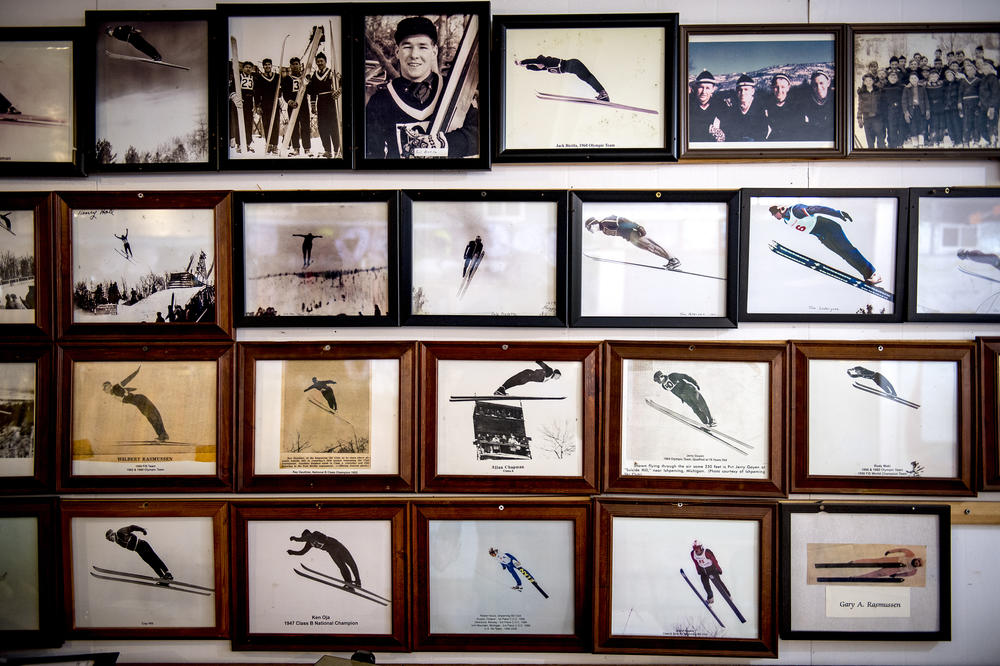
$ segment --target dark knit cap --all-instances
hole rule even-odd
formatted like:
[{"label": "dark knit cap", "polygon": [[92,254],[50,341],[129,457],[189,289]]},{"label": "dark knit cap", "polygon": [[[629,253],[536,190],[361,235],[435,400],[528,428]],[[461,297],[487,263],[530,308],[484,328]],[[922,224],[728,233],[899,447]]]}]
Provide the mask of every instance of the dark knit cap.
[{"label": "dark knit cap", "polygon": [[406,38],[416,35],[424,35],[429,36],[432,42],[437,43],[438,35],[436,28],[431,20],[422,16],[415,16],[402,19],[397,26],[394,37],[397,44],[401,43]]}]

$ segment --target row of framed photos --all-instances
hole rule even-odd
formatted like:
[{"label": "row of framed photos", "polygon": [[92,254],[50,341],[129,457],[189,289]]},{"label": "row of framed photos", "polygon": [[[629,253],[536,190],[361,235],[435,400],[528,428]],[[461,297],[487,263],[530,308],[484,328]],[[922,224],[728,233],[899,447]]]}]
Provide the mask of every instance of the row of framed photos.
[{"label": "row of framed photos", "polygon": [[494,16],[492,30],[489,2],[220,5],[216,11],[87,11],[85,28],[0,29],[0,60],[10,72],[0,93],[0,174],[73,175],[95,172],[237,169],[484,169],[494,162],[674,161],[678,158],[725,159],[942,156],[997,157],[997,106],[986,91],[996,87],[1000,34],[997,24],[880,25],[678,26],[678,14]]},{"label": "row of framed photos", "polygon": [[59,492],[373,492],[572,493],[621,492],[783,497],[789,492],[873,493],[963,496],[1000,488],[997,430],[1000,338],[982,338],[975,342],[571,342],[107,343],[27,343],[0,349],[0,493],[40,492],[51,488],[54,469]]},{"label": "row of framed photos", "polygon": [[233,650],[373,650],[621,652],[776,658],[779,638],[833,640],[950,640],[950,507],[946,505],[741,502],[701,500],[570,498],[548,501],[489,498],[478,500],[246,500],[25,500],[0,502],[0,548],[12,593],[0,598],[0,634],[7,643],[58,643],[64,638],[232,638]]},{"label": "row of framed photos", "polygon": [[1000,189],[988,188],[687,191],[445,190],[227,192],[9,193],[0,196],[5,232],[0,238],[1,335],[67,339],[123,335],[131,339],[232,338],[233,324],[245,327],[446,325],[485,326],[736,327],[737,321],[894,322],[903,321],[1000,322]]}]

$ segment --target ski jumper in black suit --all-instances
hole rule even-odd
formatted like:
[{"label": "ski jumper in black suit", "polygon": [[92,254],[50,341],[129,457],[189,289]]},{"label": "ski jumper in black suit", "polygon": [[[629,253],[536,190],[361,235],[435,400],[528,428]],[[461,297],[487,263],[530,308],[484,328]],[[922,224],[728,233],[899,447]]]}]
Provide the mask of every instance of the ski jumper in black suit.
[{"label": "ski jumper in black suit", "polygon": [[319,380],[313,376],[311,385],[306,388],[303,392],[307,392],[313,389],[318,390],[324,398],[332,411],[337,411],[337,405],[334,392],[331,386],[337,383],[332,380]]},{"label": "ski jumper in black suit", "polygon": [[511,388],[533,382],[543,382],[550,379],[558,379],[561,374],[559,371],[552,368],[543,361],[536,361],[539,369],[525,369],[515,374],[509,378],[500,386],[496,392],[497,395],[506,395],[506,391]]},{"label": "ski jumper in black suit", "polygon": [[882,391],[891,396],[897,396],[896,392],[892,384],[880,373],[871,370],[861,366],[856,366],[847,370],[848,375],[854,378],[866,379],[871,381],[878,385]]},{"label": "ski jumper in black suit", "polygon": [[540,55],[535,58],[520,60],[516,64],[523,66],[530,71],[545,71],[560,74],[565,73],[575,75],[594,89],[599,99],[609,101],[609,95],[604,87],[581,61],[574,59],[562,59],[550,56]]},{"label": "ski jumper in black suit", "polygon": [[155,61],[161,61],[162,57],[158,52],[146,39],[140,35],[141,31],[129,25],[121,25],[108,29],[108,34],[114,38],[129,44],[150,58]]},{"label": "ski jumper in black suit", "polygon": [[0,113],[5,114],[20,114],[21,112],[15,108],[12,102],[1,93],[0,94]]},{"label": "ski jumper in black suit", "polygon": [[664,390],[668,390],[694,411],[701,422],[707,426],[715,424],[707,404],[700,392],[700,388],[696,381],[688,375],[681,373],[671,373],[667,375],[656,373],[653,378]]},{"label": "ski jumper in black suit", "polygon": [[325,152],[331,157],[341,151],[341,139],[338,124],[336,105],[336,98],[340,90],[337,80],[331,69],[327,66],[322,73],[315,69],[307,86],[307,94],[313,97],[316,101],[318,132]]},{"label": "ski jumper in black suit", "polygon": [[326,551],[339,569],[344,582],[348,585],[361,588],[361,582],[356,563],[348,549],[336,539],[317,531],[303,530],[301,536],[297,537],[293,536],[288,539],[292,541],[301,542],[305,544],[300,551],[287,550],[288,555],[303,555],[313,548]]},{"label": "ski jumper in black suit", "polygon": [[471,262],[476,258],[482,255],[483,251],[483,244],[481,239],[478,235],[476,239],[470,240],[465,249],[463,257],[464,261],[462,276],[465,277],[466,273]]},{"label": "ski jumper in black suit", "polygon": [[135,393],[135,389],[127,386],[128,382],[138,374],[139,368],[119,383],[113,385],[106,380],[103,385],[103,391],[115,397],[120,398],[122,403],[132,405],[140,411],[155,431],[157,441],[167,441],[169,437],[164,427],[161,415],[155,405],[143,394]]},{"label": "ski jumper in black suit", "polygon": [[128,550],[136,552],[154,571],[159,578],[169,579],[173,578],[164,562],[159,558],[148,543],[137,536],[133,532],[140,532],[145,536],[148,532],[143,528],[136,525],[129,525],[114,531],[109,529],[106,533],[106,538],[111,541]]},{"label": "ski jumper in black suit", "polygon": [[[272,70],[270,76],[260,73],[255,73],[254,88],[254,94],[257,106],[261,109],[263,132],[266,136],[266,150],[273,150],[277,143],[277,137],[280,123],[276,122],[272,125],[272,118],[275,107],[275,98],[278,93],[279,75]],[[271,128],[268,134],[269,127]]]}]

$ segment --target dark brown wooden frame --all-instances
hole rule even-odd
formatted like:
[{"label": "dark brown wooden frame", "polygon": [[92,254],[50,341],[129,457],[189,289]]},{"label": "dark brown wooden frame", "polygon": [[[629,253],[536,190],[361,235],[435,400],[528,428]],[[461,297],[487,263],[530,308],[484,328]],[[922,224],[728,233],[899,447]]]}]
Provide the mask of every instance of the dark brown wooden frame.
[{"label": "dark brown wooden frame", "polygon": [[[598,421],[600,392],[601,347],[599,343],[574,342],[428,342],[419,344],[420,392],[419,467],[421,471],[418,489],[422,492],[509,492],[515,479],[517,491],[524,493],[597,493],[597,472],[596,465],[599,429]],[[442,475],[437,472],[437,361],[442,360],[495,361],[534,361],[539,358],[551,361],[578,361],[583,363],[583,382],[581,399],[583,440],[581,452],[583,467],[581,476],[508,476]]]},{"label": "dark brown wooden frame", "polygon": [[[975,453],[973,449],[974,413],[974,370],[973,359],[974,343],[970,341],[895,341],[877,342],[792,341],[790,349],[791,382],[790,443],[791,467],[791,493],[843,493],[970,496],[975,494],[973,476]],[[826,359],[929,361],[951,361],[957,364],[957,381],[956,392],[958,411],[957,437],[958,445],[956,452],[958,475],[952,478],[809,475],[808,415],[810,406],[808,366],[810,361]]]},{"label": "dark brown wooden frame", "polygon": [[35,391],[34,414],[35,421],[33,458],[34,462],[33,474],[29,476],[17,477],[10,476],[0,477],[0,495],[39,492],[52,488],[52,470],[55,448],[54,429],[55,406],[53,380],[53,347],[52,343],[25,342],[0,347],[0,363],[35,363]]},{"label": "dark brown wooden frame", "polygon": [[[87,639],[132,638],[160,639],[225,638],[229,636],[230,608],[229,590],[230,576],[228,503],[222,501],[196,500],[62,500],[60,516],[61,532],[65,541],[62,558],[64,593],[64,621],[67,634],[75,638]],[[119,516],[131,520],[140,517],[209,517],[213,519],[215,619],[215,627],[167,627],[77,628],[74,623],[75,607],[73,577],[73,550],[71,524],[72,518],[112,517]]]},{"label": "dark brown wooden frame", "polygon": [[21,210],[32,209],[34,213],[34,247],[36,307],[34,323],[12,324],[0,324],[0,334],[3,338],[14,337],[36,338],[41,337],[51,340],[53,321],[53,261],[52,238],[52,194],[45,192],[14,192],[0,194],[0,206],[5,210]]},{"label": "dark brown wooden frame", "polygon": [[[151,342],[110,344],[84,343],[68,343],[57,347],[57,371],[58,403],[56,426],[57,458],[59,471],[57,485],[59,492],[217,492],[231,491],[233,487],[233,456],[232,435],[233,426],[234,344],[226,342],[174,343]],[[217,370],[216,431],[216,471],[210,475],[73,475],[72,467],[73,364],[78,361],[107,362],[131,360],[152,362],[161,361],[215,361]]]},{"label": "dark brown wooden frame", "polygon": [[[592,578],[594,552],[591,539],[592,502],[587,499],[554,499],[535,501],[492,498],[479,500],[448,500],[413,502],[413,511],[410,554],[412,563],[413,618],[414,650],[520,651],[527,652],[545,651],[582,652],[591,648]],[[574,523],[574,622],[575,632],[570,635],[554,635],[430,634],[429,546],[428,522],[432,520],[566,520]]]},{"label": "dark brown wooden frame", "polygon": [[0,500],[0,518],[13,518],[28,517],[37,519],[38,580],[39,628],[35,630],[0,630],[0,642],[5,648],[56,647],[63,643],[63,631],[61,613],[61,579],[51,573],[58,569],[58,560],[60,556],[60,541],[56,521],[57,498]]},{"label": "dark brown wooden frame", "polygon": [[978,403],[978,417],[980,439],[982,444],[979,480],[979,489],[983,491],[1000,491],[1000,389],[998,385],[1000,381],[1000,337],[977,337],[979,398]]},{"label": "dark brown wooden frame", "polygon": [[[75,338],[88,339],[116,337],[129,340],[144,339],[162,339],[165,334],[175,338],[200,338],[231,339],[233,334],[231,303],[232,252],[231,241],[231,193],[223,191],[179,191],[175,192],[56,192],[53,206],[56,232],[57,262],[63,269],[56,271],[56,334],[58,339]],[[73,322],[73,278],[72,213],[76,209],[209,209],[213,210],[215,225],[215,320],[211,322],[174,322],[165,329],[163,324],[151,323],[124,323],[102,324]]]},{"label": "dark brown wooden frame", "polygon": [[[787,343],[748,342],[742,343],[712,342],[643,342],[607,341],[605,349],[605,380],[603,416],[603,491],[610,492],[664,493],[727,495],[787,496],[786,443]],[[670,477],[626,475],[622,473],[622,428],[624,417],[622,402],[623,361],[634,359],[673,360],[695,361],[766,362],[769,369],[769,440],[768,473],[766,479],[708,478],[674,476]]]},{"label": "dark brown wooden frame", "polygon": [[[670,502],[660,499],[642,498],[638,499],[600,499],[596,503],[595,549],[599,564],[593,581],[597,592],[594,628],[596,652],[667,654],[694,656],[757,657],[778,657],[777,596],[777,504],[772,502],[741,503],[705,500]],[[760,635],[758,639],[645,636],[615,636],[611,634],[612,600],[611,596],[612,574],[611,565],[614,546],[612,535],[612,521],[614,517],[659,518],[703,520],[744,520],[757,522],[759,526],[758,571],[759,575],[758,620]]]},{"label": "dark brown wooden frame", "polygon": [[[408,504],[401,500],[366,500],[316,501],[232,502],[230,511],[232,546],[233,606],[233,650],[294,650],[301,651],[334,650],[348,651],[356,649],[394,651],[409,651],[410,631],[409,575],[408,547],[410,514]],[[294,633],[266,634],[250,632],[248,529],[249,520],[279,522],[285,520],[344,520],[389,521],[391,525],[392,632],[388,634],[327,633],[323,634]]]},{"label": "dark brown wooden frame", "polygon": [[[769,25],[765,27],[758,25],[711,25],[682,26],[680,37],[680,108],[679,147],[681,160],[721,161],[744,160],[779,160],[834,159],[843,157],[846,153],[844,109],[847,102],[846,87],[843,83],[846,40],[844,26],[839,24],[807,24]],[[760,143],[760,147],[736,148],[714,150],[689,148],[689,79],[699,72],[688,72],[689,52],[689,40],[692,35],[760,35],[763,42],[768,34],[817,34],[828,33],[833,35],[834,53],[834,80],[838,85],[832,86],[833,101],[835,105],[833,116],[834,129],[833,148],[769,148],[766,141]]]},{"label": "dark brown wooden frame", "polygon": [[[416,394],[416,342],[398,342],[292,343],[239,343],[238,348],[239,385],[238,460],[238,490],[252,492],[405,492],[414,490],[415,478]],[[364,359],[399,359],[399,433],[398,452],[399,468],[396,474],[312,474],[296,476],[255,474],[254,470],[255,446],[255,401],[256,397],[255,364],[258,360],[305,360]]]}]

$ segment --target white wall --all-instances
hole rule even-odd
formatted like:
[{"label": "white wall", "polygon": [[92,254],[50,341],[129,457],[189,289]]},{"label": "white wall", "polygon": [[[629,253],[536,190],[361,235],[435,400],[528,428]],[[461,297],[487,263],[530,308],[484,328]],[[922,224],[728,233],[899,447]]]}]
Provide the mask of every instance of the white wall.
[{"label": "white wall", "polygon": [[[742,187],[873,187],[1000,186],[999,161],[946,160],[870,161],[838,160],[833,162],[764,164],[735,163],[721,164],[495,166],[490,172],[445,173],[279,172],[199,174],[101,175],[79,180],[41,179],[6,179],[0,186],[4,190],[77,190],[276,189],[465,188],[735,189]],[[953,528],[953,641],[942,643],[781,641],[778,660],[757,660],[763,663],[800,664],[996,664],[1000,659],[1000,635],[995,626],[1000,610],[1000,573],[992,559],[1000,549],[1000,527],[962,526]],[[748,23],[762,26],[795,23],[1000,21],[1000,5],[994,0],[760,0],[493,0],[493,14],[567,13],[679,12],[681,24]],[[978,335],[1000,335],[1000,326],[939,324],[801,324],[745,324],[726,330],[606,329],[413,328],[358,330],[305,329],[239,330],[238,340],[355,339],[463,339],[560,340],[637,339],[660,340],[842,339],[970,339]],[[62,651],[120,650],[124,661],[316,661],[317,653],[233,653],[227,641],[70,641]],[[199,9],[215,7],[211,0],[0,0],[0,24],[7,26],[82,25],[85,9]],[[377,654],[379,663],[498,663],[502,660],[526,663],[648,664],[653,663],[747,663],[742,660],[582,655],[442,653]],[[979,500],[1000,501],[1000,492],[980,495]]]}]

